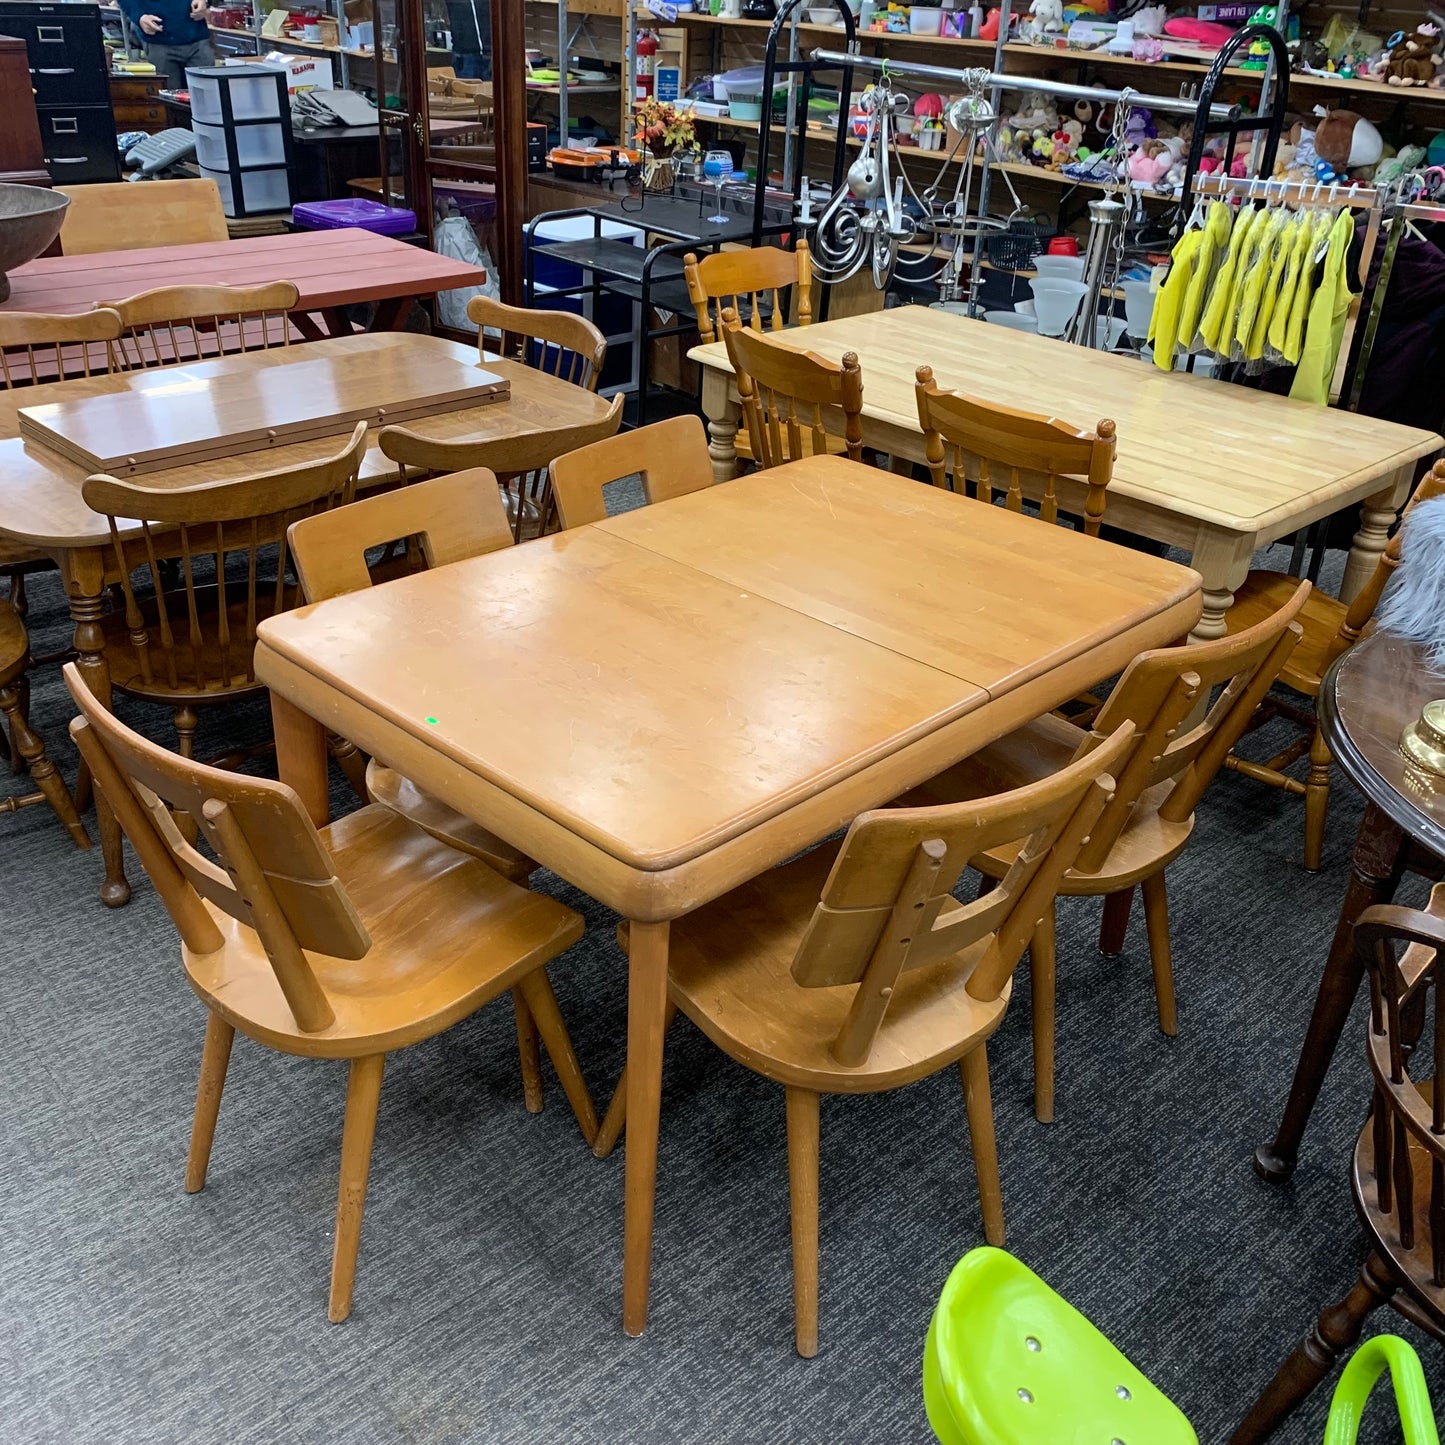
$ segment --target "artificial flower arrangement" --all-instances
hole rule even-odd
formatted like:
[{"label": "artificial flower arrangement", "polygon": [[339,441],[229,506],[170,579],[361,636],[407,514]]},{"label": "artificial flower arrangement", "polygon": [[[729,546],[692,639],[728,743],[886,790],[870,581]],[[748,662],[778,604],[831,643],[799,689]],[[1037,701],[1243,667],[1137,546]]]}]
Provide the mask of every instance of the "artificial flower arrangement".
[{"label": "artificial flower arrangement", "polygon": [[690,111],[681,111],[671,103],[659,101],[654,97],[650,97],[638,105],[633,117],[634,140],[638,147],[647,149],[654,156],[669,157],[678,151],[689,151],[695,146],[694,119]]}]

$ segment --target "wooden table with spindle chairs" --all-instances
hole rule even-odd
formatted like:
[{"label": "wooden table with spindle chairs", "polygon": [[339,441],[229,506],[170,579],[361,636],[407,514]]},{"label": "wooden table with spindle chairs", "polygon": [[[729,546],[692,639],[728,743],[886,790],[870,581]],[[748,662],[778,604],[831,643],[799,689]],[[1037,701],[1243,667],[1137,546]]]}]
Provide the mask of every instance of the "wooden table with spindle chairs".
[{"label": "wooden table with spindle chairs", "polygon": [[208,284],[249,287],[279,280],[294,281],[301,296],[291,319],[307,338],[350,335],[353,328],[341,313],[344,306],[367,302],[378,303],[370,328],[375,333],[401,327],[413,300],[424,300],[443,290],[480,285],[486,275],[476,267],[389,237],[349,228],[224,241],[40,258],[10,272],[11,294],[0,310],[64,314],[90,310],[96,302],[109,302],[187,280],[204,279]]},{"label": "wooden table with spindle chairs", "polygon": [[[360,387],[368,396],[403,395],[429,363],[447,361],[465,370],[476,370],[477,347],[406,332],[324,340],[305,346],[251,352],[159,370],[96,376],[0,392],[0,537],[53,557],[60,569],[75,627],[74,643],[83,672],[96,694],[109,701],[110,675],[102,626],[106,589],[120,581],[107,520],[84,503],[81,489],[90,469],[21,434],[19,411],[84,398],[133,394],[144,389],[209,386],[220,399],[230,378],[252,386],[259,376],[279,376],[274,369],[298,366],[320,389],[316,414],[343,412]],[[484,369],[511,383],[508,398],[410,421],[414,430],[439,439],[516,438],[584,424],[607,416],[609,405],[590,391],[515,362],[487,357]],[[243,477],[334,454],[344,443],[353,423],[347,422],[334,434],[143,473],[146,486],[172,490]],[[102,824],[107,871],[101,899],[116,907],[129,899],[117,833]],[[374,428],[359,482],[363,490],[396,481],[399,469],[376,449]],[[122,541],[139,534],[123,531]]]},{"label": "wooden table with spindle chairs", "polygon": [[1368,804],[1356,838],[1349,881],[1276,1138],[1256,1149],[1255,1170],[1270,1182],[1283,1182],[1294,1173],[1301,1139],[1358,992],[1365,966],[1353,943],[1354,924],[1368,906],[1390,902],[1406,870],[1439,879],[1445,865],[1445,788],[1435,788],[1408,767],[1399,747],[1402,732],[1428,702],[1445,696],[1445,676],[1426,668],[1419,646],[1377,632],[1356,644],[1327,671],[1316,703],[1320,727],[1335,764],[1364,794]]},{"label": "wooden table with spindle chairs", "polygon": [[628,923],[629,982],[624,1327],[637,1335],[646,1323],[671,922],[1121,668],[1138,651],[1182,637],[1199,617],[1199,577],[1189,569],[831,457],[815,458],[287,613],[261,624],[256,672],[271,687],[279,767],[319,823],[328,815],[325,731],[330,728],[624,916]]},{"label": "wooden table with spindle chairs", "polygon": [[[1135,359],[1072,346],[924,307],[909,306],[767,334],[780,343],[836,361],[851,351],[860,361],[863,385],[862,443],[910,463],[926,462],[914,391],[917,367],[931,365],[939,385],[997,404],[1048,414],[1085,428],[1109,418],[1117,426],[1117,455],[1107,501],[1107,523],[1186,550],[1204,580],[1204,608],[1195,639],[1224,635],[1225,615],[1257,549],[1355,503],[1365,505],[1346,569],[1342,595],[1348,599],[1371,576],[1420,459],[1442,447],[1437,434],[1180,373],[1166,374]],[[717,479],[733,476],[740,401],[726,349],[716,342],[688,353],[704,368],[703,400]],[[1082,487],[1069,494],[1064,480],[1064,508],[1082,515]]]}]

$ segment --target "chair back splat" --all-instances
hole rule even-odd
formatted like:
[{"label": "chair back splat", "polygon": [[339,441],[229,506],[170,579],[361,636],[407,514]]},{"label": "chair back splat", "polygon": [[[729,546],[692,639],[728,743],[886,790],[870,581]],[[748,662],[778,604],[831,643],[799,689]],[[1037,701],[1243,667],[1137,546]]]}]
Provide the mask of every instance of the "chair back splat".
[{"label": "chair back splat", "polygon": [[488,331],[500,334],[500,355],[595,392],[598,388],[608,346],[602,332],[587,319],[570,312],[512,307],[492,298],[478,296],[469,301],[467,315],[478,327],[478,345],[485,354]]},{"label": "chair back splat", "polygon": [[0,387],[4,388],[106,374],[125,369],[119,345],[123,329],[121,316],[111,308],[100,308],[87,313],[50,315],[40,313],[0,312]]},{"label": "chair back splat", "polygon": [[618,434],[557,457],[551,464],[551,484],[563,530],[604,520],[607,514],[603,491],[605,485],[639,474],[648,506],[712,486],[712,463],[702,422],[697,416],[681,416]]},{"label": "chair back splat", "polygon": [[730,308],[754,331],[762,332],[765,322],[773,331],[783,330],[785,309],[783,293],[791,288],[793,324],[806,327],[812,320],[812,266],[807,240],[799,237],[794,253],[770,246],[721,251],[699,259],[691,252],[684,259],[684,276],[703,344],[721,340],[723,310]]},{"label": "chair back splat", "polygon": [[290,312],[298,303],[299,291],[291,281],[279,281],[257,286],[191,285],[158,288],[120,301],[101,303],[120,314],[124,331],[119,347],[125,368],[151,368],[290,345]]}]

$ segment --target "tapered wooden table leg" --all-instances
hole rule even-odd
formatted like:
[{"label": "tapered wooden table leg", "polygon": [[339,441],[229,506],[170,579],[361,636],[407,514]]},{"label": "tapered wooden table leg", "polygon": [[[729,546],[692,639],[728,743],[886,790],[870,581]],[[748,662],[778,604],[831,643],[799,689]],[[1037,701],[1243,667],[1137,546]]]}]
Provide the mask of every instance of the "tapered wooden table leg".
[{"label": "tapered wooden table leg", "polygon": [[629,972],[623,1312],[624,1328],[629,1335],[639,1336],[647,1324],[664,1040],[668,990],[668,923],[630,923]]}]

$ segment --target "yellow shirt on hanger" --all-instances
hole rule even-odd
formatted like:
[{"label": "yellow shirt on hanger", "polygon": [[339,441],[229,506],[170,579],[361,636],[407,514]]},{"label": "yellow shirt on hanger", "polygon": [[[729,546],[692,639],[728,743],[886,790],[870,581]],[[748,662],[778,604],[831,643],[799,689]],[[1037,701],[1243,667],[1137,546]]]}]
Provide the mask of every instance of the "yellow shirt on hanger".
[{"label": "yellow shirt on hanger", "polygon": [[1241,269],[1242,254],[1249,245],[1249,238],[1260,213],[1247,206],[1237,217],[1234,223],[1228,251],[1211,288],[1200,326],[1200,333],[1206,348],[1218,352],[1234,294],[1236,278]]},{"label": "yellow shirt on hanger", "polygon": [[1307,319],[1316,287],[1316,269],[1315,252],[1321,239],[1327,235],[1334,222],[1328,211],[1316,214],[1305,251],[1296,289],[1292,302],[1283,345],[1279,348],[1284,361],[1291,365],[1297,364],[1301,356]]},{"label": "yellow shirt on hanger", "polygon": [[1320,283],[1311,302],[1298,369],[1290,391],[1291,398],[1326,404],[1351,299],[1347,265],[1348,251],[1354,236],[1354,213],[1348,207],[1339,214],[1329,234],[1329,246]]},{"label": "yellow shirt on hanger", "polygon": [[1156,295],[1150,326],[1149,339],[1153,347],[1153,358],[1156,366],[1166,371],[1172,370],[1178,342],[1178,325],[1186,291],[1191,279],[1203,234],[1200,229],[1186,231],[1174,248],[1169,273]]},{"label": "yellow shirt on hanger", "polygon": [[1233,220],[1232,209],[1222,201],[1214,200],[1209,206],[1202,231],[1198,257],[1185,297],[1177,329],[1177,337],[1179,348],[1188,351],[1195,342],[1209,289],[1219,270],[1222,258],[1229,244]]},{"label": "yellow shirt on hanger", "polygon": [[1272,244],[1269,260],[1269,267],[1252,326],[1243,340],[1245,360],[1250,361],[1262,360],[1269,327],[1275,310],[1278,306],[1286,271],[1293,255],[1298,232],[1304,223],[1304,218],[1297,213],[1283,213],[1283,219]]},{"label": "yellow shirt on hanger", "polygon": [[1264,294],[1274,267],[1288,213],[1281,208],[1266,213],[1270,219],[1262,228],[1257,225],[1258,241],[1249,260],[1249,267],[1240,287],[1240,300],[1231,355],[1236,360],[1248,358],[1249,345],[1264,299]]},{"label": "yellow shirt on hanger", "polygon": [[1300,217],[1280,291],[1269,326],[1267,343],[1271,360],[1283,360],[1293,305],[1300,286],[1306,283],[1305,274],[1311,267],[1310,259],[1315,233],[1316,216],[1313,212],[1304,212]]}]

